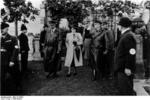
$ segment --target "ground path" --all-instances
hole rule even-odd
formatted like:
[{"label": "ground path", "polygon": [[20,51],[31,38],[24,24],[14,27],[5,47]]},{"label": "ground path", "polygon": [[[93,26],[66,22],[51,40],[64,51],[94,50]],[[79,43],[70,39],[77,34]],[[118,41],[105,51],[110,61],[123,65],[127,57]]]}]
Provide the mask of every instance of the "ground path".
[{"label": "ground path", "polygon": [[84,96],[88,95],[92,96],[90,95],[115,95],[117,94],[117,90],[113,84],[114,83],[113,80],[97,81],[92,81],[91,78],[91,69],[86,67],[78,68],[78,74],[77,76],[73,76],[69,78],[65,77],[66,73],[65,75],[66,69],[62,67],[62,71],[58,74],[61,75],[56,79],[50,80],[52,79],[47,79],[45,78],[45,74],[43,68],[43,66],[41,62],[29,62],[29,69],[33,71],[28,74],[28,77],[23,79],[23,89],[24,93],[22,94],[33,95],[47,95],[45,96],[54,95],[84,95]]}]

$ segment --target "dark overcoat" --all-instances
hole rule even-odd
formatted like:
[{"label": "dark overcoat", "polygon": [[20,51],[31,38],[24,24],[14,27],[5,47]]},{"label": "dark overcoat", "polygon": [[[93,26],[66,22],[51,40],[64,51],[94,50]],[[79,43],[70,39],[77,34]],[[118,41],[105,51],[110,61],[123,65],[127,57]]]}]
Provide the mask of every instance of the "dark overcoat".
[{"label": "dark overcoat", "polygon": [[[122,95],[132,95],[134,94],[133,87],[133,76],[135,72],[136,66],[135,66],[136,50],[136,42],[133,36],[134,33],[133,33],[129,30],[127,31],[122,35],[118,44],[118,45],[115,56],[115,72],[117,75],[117,85],[121,96]],[[127,68],[131,70],[132,74],[131,76],[127,76],[125,73],[125,68]]]},{"label": "dark overcoat", "polygon": [[[4,95],[11,95],[15,94],[15,90],[18,85],[20,84],[19,82],[21,77],[20,76],[19,60],[18,59],[18,48],[19,50],[18,45],[17,38],[8,34],[4,37],[1,37],[1,49],[0,47],[1,51],[1,89],[2,87],[1,92],[1,94]],[[10,67],[9,68],[9,64],[10,62],[14,62],[14,66]]]}]

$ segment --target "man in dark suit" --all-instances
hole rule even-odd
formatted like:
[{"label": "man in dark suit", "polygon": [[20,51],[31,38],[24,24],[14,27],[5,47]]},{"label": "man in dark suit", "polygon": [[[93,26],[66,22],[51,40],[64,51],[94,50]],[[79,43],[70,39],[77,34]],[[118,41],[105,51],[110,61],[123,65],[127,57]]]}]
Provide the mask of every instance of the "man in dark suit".
[{"label": "man in dark suit", "polygon": [[45,39],[46,34],[48,26],[48,25],[45,24],[43,28],[45,29],[42,31],[41,30],[40,39],[40,49],[41,57],[44,57],[43,50]]},{"label": "man in dark suit", "polygon": [[27,71],[28,57],[29,46],[28,41],[28,37],[26,36],[27,30],[26,26],[24,24],[21,26],[21,30],[22,32],[19,37],[20,45],[21,61],[21,65],[22,71],[23,73]]},{"label": "man in dark suit", "polygon": [[7,23],[2,23],[1,26],[1,32],[2,34],[1,39],[0,43],[1,41],[1,49],[0,47],[1,51],[1,94],[4,95],[11,95],[16,94],[18,86],[20,86],[20,79],[19,75],[20,71],[19,72],[18,53],[18,49],[19,49],[18,47],[17,38],[8,34],[8,30],[9,26]]},{"label": "man in dark suit", "polygon": [[133,79],[135,71],[136,66],[135,65],[136,48],[136,42],[134,38],[134,33],[132,33],[130,27],[132,23],[131,20],[125,17],[124,17],[120,20],[119,24],[121,28],[121,38],[120,38],[116,52],[115,59],[115,72],[117,75],[117,84],[120,94],[118,95],[134,95],[136,94],[133,89]]}]

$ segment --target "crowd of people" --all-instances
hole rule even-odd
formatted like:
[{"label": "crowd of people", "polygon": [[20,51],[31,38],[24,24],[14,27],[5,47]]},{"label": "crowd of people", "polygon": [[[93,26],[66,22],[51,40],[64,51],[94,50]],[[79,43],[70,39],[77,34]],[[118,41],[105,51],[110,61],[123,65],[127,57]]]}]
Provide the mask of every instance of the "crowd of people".
[{"label": "crowd of people", "polygon": [[[137,69],[137,58],[142,55],[137,53],[143,49],[143,54],[145,65],[145,78],[149,78],[149,72],[148,61],[149,57],[148,53],[149,47],[149,37],[146,28],[144,24],[136,24],[127,17],[121,17],[119,22],[117,26],[118,26],[118,30],[116,34],[115,34],[111,27],[108,27],[109,22],[105,21],[102,22],[97,20],[92,22],[92,24],[86,23],[88,24],[78,23],[73,25],[65,26],[66,29],[62,29],[58,27],[57,23],[54,21],[50,21],[48,25],[44,25],[44,31],[41,32],[41,40],[46,41],[41,43],[43,49],[40,49],[44,59],[44,63],[45,71],[48,72],[47,78],[57,78],[59,75],[56,73],[59,72],[63,66],[68,68],[68,72],[66,73],[66,77],[70,77],[78,74],[78,67],[91,67],[91,72],[92,80],[97,80],[99,79],[104,80],[113,79],[117,79],[117,85],[121,95],[136,95],[133,89],[133,81],[134,75]],[[142,36],[144,43],[142,48],[137,48],[137,43],[136,36],[137,34]],[[64,56],[64,64],[62,65],[60,60]],[[117,33],[117,40],[114,39]],[[70,70],[74,67],[74,71]],[[147,57],[144,56],[146,53]],[[45,26],[47,27],[46,30]]]},{"label": "crowd of people", "polygon": [[[136,69],[136,59],[139,55],[137,56],[138,51],[136,45],[137,47],[137,42],[135,38],[137,34],[141,35],[143,42],[143,53],[142,53],[144,61],[145,71],[145,78],[149,78],[150,71],[149,64],[150,60],[150,56],[148,51],[150,51],[150,40],[149,26],[144,24],[142,20],[135,21],[130,19],[127,13],[124,8],[123,12],[118,12],[117,19],[118,17],[118,23],[111,26],[109,20],[111,13],[111,11],[102,15],[101,20],[95,19],[97,20],[91,20],[70,24],[69,23],[66,18],[61,19],[59,24],[54,20],[49,21],[43,26],[43,30],[40,36],[40,50],[41,56],[43,60],[44,69],[47,74],[46,78],[58,78],[59,75],[58,72],[61,71],[62,67],[67,67],[68,70],[65,77],[70,77],[73,75],[78,75],[78,67],[91,67],[91,72],[92,80],[96,80],[100,79],[102,80],[115,79],[117,85],[116,85],[120,92],[120,95],[136,95],[136,94],[133,88],[133,80]],[[14,86],[16,90],[21,90],[21,80],[22,76],[28,71],[28,53],[30,49],[28,42],[28,38],[26,35],[27,31],[27,27],[23,24],[21,27],[21,34],[17,38],[12,36],[8,33],[9,25],[6,23],[1,23],[2,36],[1,39],[1,80],[2,78],[1,94],[15,94],[14,89],[10,90],[8,80],[12,78],[14,79]],[[18,56],[19,52],[21,55],[21,67],[19,67],[19,63]],[[136,8],[136,5],[132,4],[132,8]],[[117,4],[123,5],[121,1]],[[104,3],[101,4],[106,7]],[[126,4],[123,6],[127,7]],[[74,68],[74,71],[71,69]]]}]

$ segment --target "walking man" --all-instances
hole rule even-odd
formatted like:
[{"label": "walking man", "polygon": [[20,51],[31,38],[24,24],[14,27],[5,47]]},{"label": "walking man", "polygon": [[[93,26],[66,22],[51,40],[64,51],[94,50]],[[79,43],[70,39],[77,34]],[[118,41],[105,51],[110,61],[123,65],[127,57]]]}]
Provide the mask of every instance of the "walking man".
[{"label": "walking man", "polygon": [[132,33],[130,28],[132,23],[131,20],[125,17],[121,18],[121,19],[119,23],[121,31],[121,35],[122,35],[119,41],[118,46],[116,51],[115,60],[115,72],[117,75],[117,84],[120,94],[118,95],[134,95],[136,94],[133,89],[133,79],[135,71],[136,66],[135,65],[136,48],[136,42],[133,36],[135,34],[133,33]]}]

